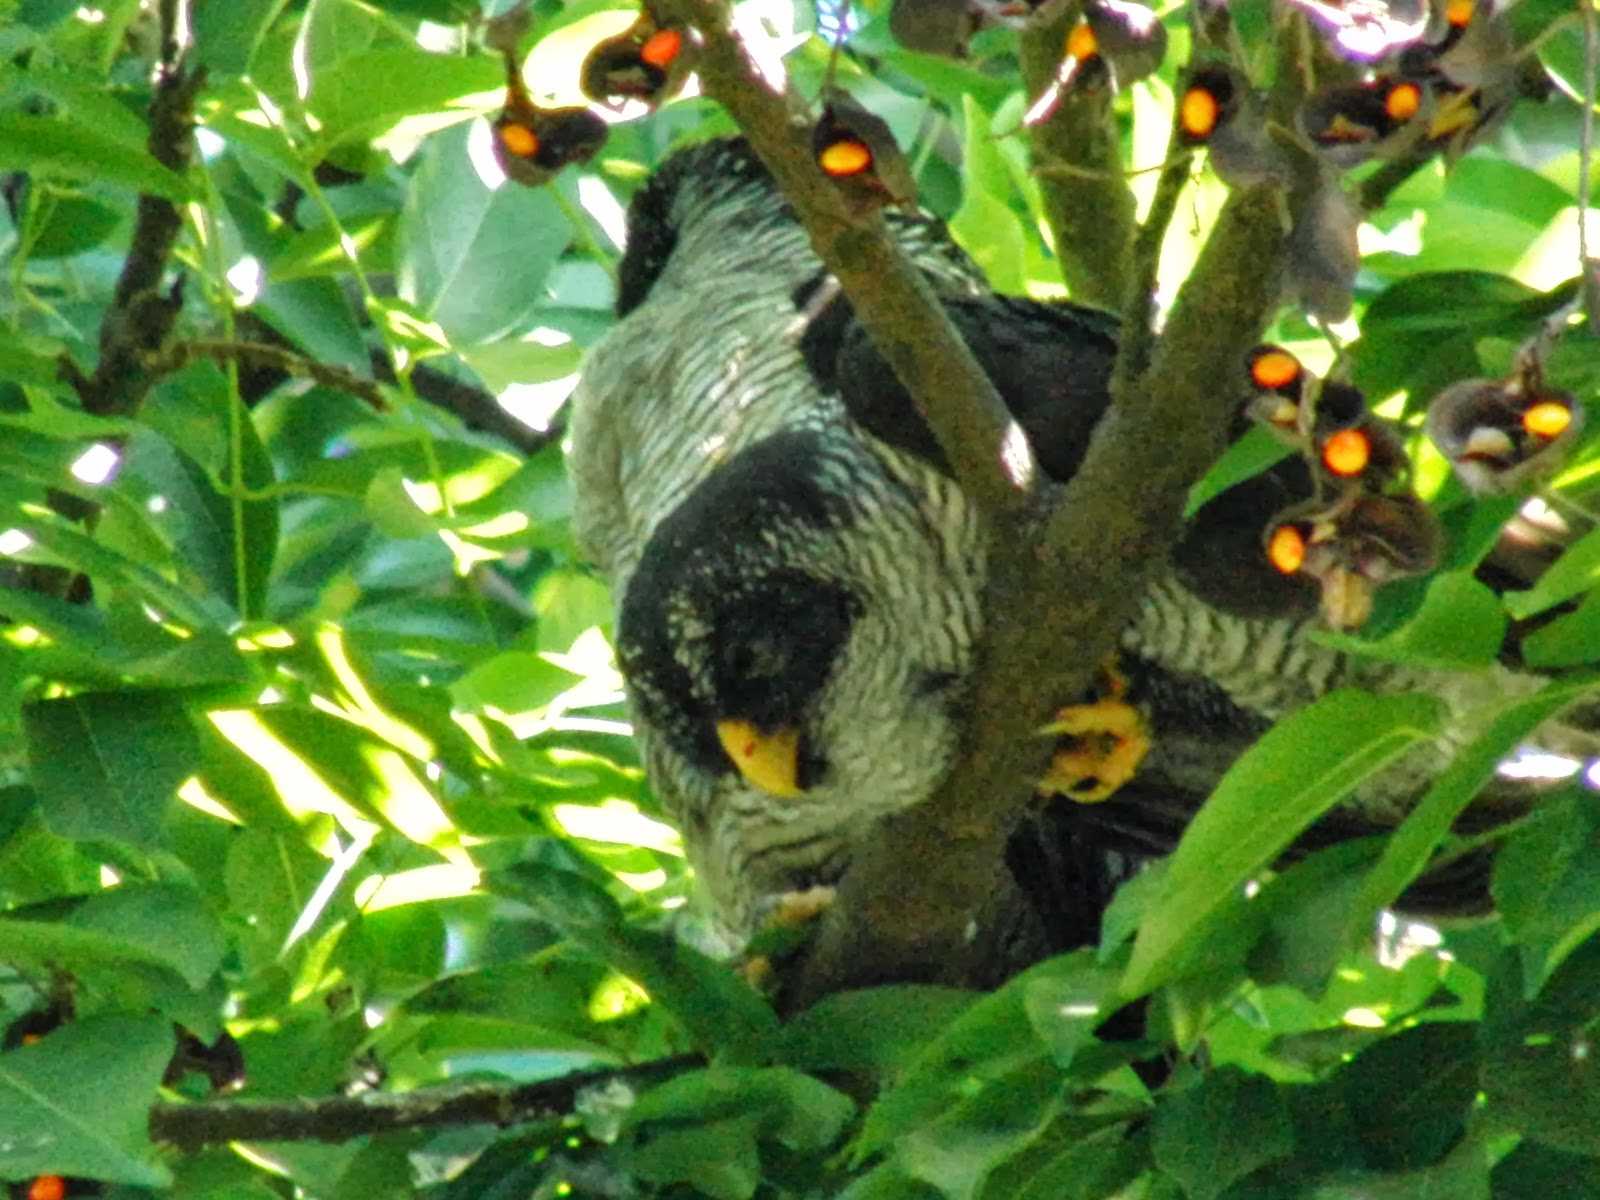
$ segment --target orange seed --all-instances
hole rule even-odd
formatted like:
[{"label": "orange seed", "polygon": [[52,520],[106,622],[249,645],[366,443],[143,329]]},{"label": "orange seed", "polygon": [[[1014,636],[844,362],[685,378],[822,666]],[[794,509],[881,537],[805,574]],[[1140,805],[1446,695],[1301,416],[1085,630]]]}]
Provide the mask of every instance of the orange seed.
[{"label": "orange seed", "polygon": [[1370,462],[1371,448],[1367,434],[1359,429],[1344,429],[1334,433],[1324,443],[1322,453],[1323,463],[1330,472],[1341,477],[1351,477],[1360,474]]},{"label": "orange seed", "polygon": [[1267,549],[1267,556],[1274,568],[1286,575],[1293,574],[1302,567],[1306,553],[1306,543],[1302,533],[1295,525],[1285,524],[1276,528],[1270,536]]},{"label": "orange seed", "polygon": [[519,158],[530,158],[538,153],[540,142],[533,130],[522,124],[509,123],[498,129],[501,143],[509,153]]},{"label": "orange seed", "polygon": [[663,69],[676,59],[682,48],[682,35],[679,31],[671,29],[662,29],[652,34],[642,45],[639,52],[640,59],[648,65]]},{"label": "orange seed", "polygon": [[818,164],[827,175],[834,178],[850,177],[868,170],[872,164],[872,153],[865,143],[852,138],[846,138],[831,143],[823,148],[818,156]]},{"label": "orange seed", "polygon": [[1094,57],[1098,52],[1098,40],[1093,30],[1087,22],[1079,22],[1068,35],[1065,46],[1067,54],[1080,60],[1084,60]]},{"label": "orange seed", "polygon": [[1290,352],[1274,347],[1261,351],[1250,362],[1250,376],[1257,387],[1267,390],[1275,390],[1286,387],[1295,382],[1301,374],[1301,364]]},{"label": "orange seed", "polygon": [[1546,400],[1534,404],[1523,413],[1522,421],[1525,431],[1531,435],[1547,440],[1554,439],[1567,429],[1572,419],[1571,411],[1564,405],[1556,401]]},{"label": "orange seed", "polygon": [[1202,140],[1209,137],[1215,130],[1220,114],[1220,106],[1215,96],[1209,89],[1195,85],[1185,92],[1180,103],[1179,115],[1181,128],[1190,137]]},{"label": "orange seed", "polygon": [[1416,115],[1421,105],[1421,91],[1417,84],[1410,82],[1401,82],[1390,88],[1384,99],[1385,112],[1392,120],[1405,121]]}]

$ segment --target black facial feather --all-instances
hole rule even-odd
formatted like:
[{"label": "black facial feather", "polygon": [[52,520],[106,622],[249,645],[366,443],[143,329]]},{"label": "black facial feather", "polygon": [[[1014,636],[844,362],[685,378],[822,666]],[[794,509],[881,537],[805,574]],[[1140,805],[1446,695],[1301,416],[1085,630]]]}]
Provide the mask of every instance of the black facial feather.
[{"label": "black facial feather", "polygon": [[[779,433],[743,451],[714,474],[657,527],[647,543],[625,595],[618,618],[618,654],[646,716],[702,769],[718,773],[733,770],[715,736],[714,721],[741,717],[767,732],[799,723],[825,683],[849,633],[860,602],[840,580],[827,578],[829,536],[853,518],[846,499],[826,492],[817,468],[828,452],[821,438],[806,432]],[[779,559],[770,551],[780,542],[800,553]]]}]

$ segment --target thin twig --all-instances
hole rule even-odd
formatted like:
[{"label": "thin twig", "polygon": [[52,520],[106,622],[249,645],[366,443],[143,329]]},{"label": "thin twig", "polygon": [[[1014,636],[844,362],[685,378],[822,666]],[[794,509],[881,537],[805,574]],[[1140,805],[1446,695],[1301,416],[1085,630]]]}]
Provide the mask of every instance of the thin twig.
[{"label": "thin twig", "polygon": [[657,16],[697,27],[704,40],[697,66],[704,90],[731,114],[790,202],[822,262],[839,281],[871,339],[923,411],[965,492],[988,514],[1015,513],[1031,503],[1026,481],[1005,471],[1003,451],[1010,419],[994,388],[944,314],[927,281],[890,236],[881,215],[852,207],[841,190],[818,171],[810,149],[810,133],[814,118],[793,91],[775,92],[762,76],[732,29],[726,0],[656,0]]},{"label": "thin twig", "polygon": [[1594,0],[1578,0],[1583,19],[1584,67],[1584,89],[1583,112],[1580,132],[1578,194],[1578,234],[1583,293],[1591,332],[1600,334],[1600,265],[1591,258],[1588,237],[1588,217],[1592,172],[1594,114],[1597,92],[1597,60],[1600,56],[1600,37],[1597,33]]},{"label": "thin twig", "polygon": [[358,1095],[276,1101],[216,1100],[194,1103],[158,1103],[150,1109],[149,1137],[189,1153],[205,1146],[234,1142],[289,1141],[345,1142],[361,1136],[399,1130],[487,1124],[505,1126],[569,1116],[580,1091],[618,1081],[628,1085],[646,1085],[698,1066],[702,1061],[696,1056],[679,1056],[620,1070],[587,1071],[529,1084],[479,1084],[421,1089],[410,1092],[371,1092]]},{"label": "thin twig", "polygon": [[[1128,292],[1129,250],[1135,227],[1135,199],[1124,177],[1119,134],[1111,106],[1111,89],[1068,87],[1050,114],[1027,129],[1046,220],[1050,227],[1064,282],[1075,299],[1110,309],[1120,308]],[[1079,18],[1079,5],[1068,5],[1054,20],[1024,29],[1017,43],[1022,77],[1028,96],[1038,96],[1056,82],[1067,32]]]},{"label": "thin twig", "polygon": [[323,385],[353,395],[375,410],[382,411],[389,406],[377,384],[343,367],[314,360],[284,347],[258,342],[211,339],[193,339],[173,343],[146,357],[143,365],[155,376],[173,373],[199,358],[221,363],[232,361],[277,371],[299,378],[306,378]]}]

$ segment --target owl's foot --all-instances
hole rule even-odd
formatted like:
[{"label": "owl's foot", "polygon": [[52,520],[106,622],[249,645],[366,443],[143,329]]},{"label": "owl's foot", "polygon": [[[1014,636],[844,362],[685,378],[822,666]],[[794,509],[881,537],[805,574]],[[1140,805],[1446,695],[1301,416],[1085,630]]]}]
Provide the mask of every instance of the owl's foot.
[{"label": "owl's foot", "polygon": [[786,892],[774,897],[760,929],[752,940],[751,951],[736,970],[756,990],[766,991],[774,985],[774,959],[788,959],[810,937],[810,927],[833,903],[836,891],[832,886],[816,885],[806,889]]},{"label": "owl's foot", "polygon": [[1094,700],[1061,709],[1043,732],[1059,736],[1059,742],[1050,767],[1039,786],[1047,794],[1060,795],[1079,803],[1095,803],[1105,800],[1132,778],[1150,747],[1150,734],[1140,713],[1123,699],[1128,684],[1109,659],[1102,669]]},{"label": "owl's foot", "polygon": [[795,929],[802,928],[816,919],[830,907],[835,899],[836,888],[826,885],[815,885],[807,889],[783,893],[777,897],[774,905],[767,918],[768,927]]}]

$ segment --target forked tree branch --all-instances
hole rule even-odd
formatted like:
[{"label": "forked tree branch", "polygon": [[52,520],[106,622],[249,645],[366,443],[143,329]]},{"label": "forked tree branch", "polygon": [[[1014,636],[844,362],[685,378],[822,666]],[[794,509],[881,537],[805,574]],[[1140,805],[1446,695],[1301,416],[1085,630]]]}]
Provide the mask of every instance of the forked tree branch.
[{"label": "forked tree branch", "polygon": [[[1121,373],[1112,406],[1062,504],[1054,487],[1020,492],[999,467],[998,448],[1008,421],[990,385],[879,218],[857,215],[811,159],[808,116],[798,97],[774,91],[758,72],[732,29],[722,0],[657,0],[657,17],[694,25],[704,37],[698,65],[704,90],[730,112],[768,166],[871,336],[929,420],[962,485],[986,512],[992,525],[985,635],[980,647],[974,710],[961,755],[945,784],[926,805],[889,817],[856,853],[793,989],[799,1005],[839,988],[897,978],[965,983],[984,978],[992,962],[983,924],[996,910],[1005,841],[1044,767],[1049,742],[1035,733],[1052,711],[1083,692],[1177,537],[1186,493],[1224,446],[1237,399],[1214,381],[1232,376],[1276,303],[1283,233],[1278,192],[1266,187],[1232,198],[1171,315],[1168,340],[1152,349],[1149,366]],[[1128,279],[1152,279],[1170,203],[1126,253]],[[1149,319],[1149,297],[1140,293],[1128,307],[1141,326]]]}]

